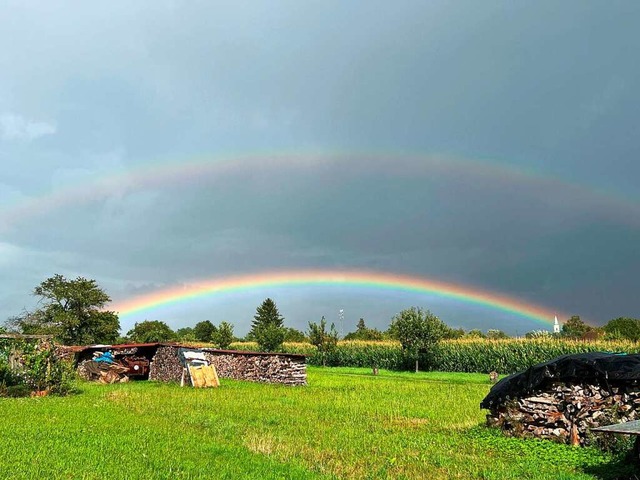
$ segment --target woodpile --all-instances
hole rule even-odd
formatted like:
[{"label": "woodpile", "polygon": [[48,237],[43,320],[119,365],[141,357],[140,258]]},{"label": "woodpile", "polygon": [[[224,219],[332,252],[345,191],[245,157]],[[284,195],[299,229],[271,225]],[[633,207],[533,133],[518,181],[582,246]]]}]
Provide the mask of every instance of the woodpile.
[{"label": "woodpile", "polygon": [[154,380],[168,382],[174,381],[176,382],[180,382],[183,374],[183,366],[180,361],[178,355],[178,347],[168,346],[159,346],[150,364],[149,375],[149,380]]},{"label": "woodpile", "polygon": [[590,429],[594,427],[640,419],[640,386],[631,384],[616,386],[595,385],[591,383],[553,383],[543,390],[539,390],[525,397],[506,401],[490,409],[487,419],[489,425],[498,426],[511,436],[532,436],[551,439],[560,442],[575,445],[587,445],[591,443]]},{"label": "woodpile", "polygon": [[218,353],[214,350],[205,350],[205,354],[210,363],[215,366],[219,377],[224,378],[290,385],[306,385],[306,359],[302,356],[294,356],[273,354],[267,355],[248,352],[228,353],[230,352]]},{"label": "woodpile", "polygon": [[127,375],[128,368],[116,363],[116,364],[97,363],[90,359],[86,359],[79,363],[77,368],[77,372],[81,379],[92,381],[97,381],[106,384],[121,383],[128,382],[129,378]]}]

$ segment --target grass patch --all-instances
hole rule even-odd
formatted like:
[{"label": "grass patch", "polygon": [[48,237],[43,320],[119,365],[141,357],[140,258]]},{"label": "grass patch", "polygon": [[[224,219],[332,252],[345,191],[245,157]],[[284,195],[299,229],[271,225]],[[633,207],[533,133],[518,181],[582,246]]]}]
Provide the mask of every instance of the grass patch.
[{"label": "grass patch", "polygon": [[0,478],[124,478],[131,479],[216,478],[305,479],[326,478],[393,478],[578,479],[615,478],[609,466],[619,461],[617,472],[626,475],[625,466],[616,458],[592,449],[578,449],[543,441],[504,438],[499,432],[482,427],[485,413],[477,406],[490,387],[487,375],[431,372],[420,374],[385,371],[374,377],[367,368],[309,368],[309,387],[289,387],[224,380],[220,389],[200,390],[151,382],[138,382],[106,386],[83,383],[81,394],[64,398],[0,399],[0,459]]}]

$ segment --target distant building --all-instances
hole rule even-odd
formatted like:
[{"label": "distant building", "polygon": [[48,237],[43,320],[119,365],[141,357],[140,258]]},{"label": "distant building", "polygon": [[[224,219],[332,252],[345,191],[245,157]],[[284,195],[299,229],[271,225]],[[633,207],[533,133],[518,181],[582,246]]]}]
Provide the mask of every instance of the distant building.
[{"label": "distant building", "polygon": [[553,333],[556,334],[560,333],[560,327],[557,316],[554,317]]}]

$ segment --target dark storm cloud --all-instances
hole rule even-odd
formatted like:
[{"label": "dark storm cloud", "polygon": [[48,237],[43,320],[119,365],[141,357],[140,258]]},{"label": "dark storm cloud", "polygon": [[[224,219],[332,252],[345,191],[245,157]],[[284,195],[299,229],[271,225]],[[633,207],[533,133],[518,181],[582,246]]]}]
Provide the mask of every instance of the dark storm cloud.
[{"label": "dark storm cloud", "polygon": [[[46,210],[0,230],[0,274],[8,288],[0,296],[2,317],[14,313],[32,300],[26,294],[37,282],[56,271],[99,278],[115,297],[205,277],[286,267],[373,268],[417,274],[494,289],[601,321],[617,315],[639,315],[632,273],[638,269],[638,133],[640,127],[636,21],[640,7],[632,3],[486,3],[406,2],[399,6],[386,2],[301,4],[297,2],[239,4],[170,2],[48,5],[19,2],[0,5],[0,43],[11,46],[0,51],[0,201],[4,208],[141,166],[202,155],[264,151],[373,152],[379,156],[351,155],[307,168],[241,169],[219,181],[137,186]],[[399,304],[359,298],[352,303],[380,320]],[[392,153],[446,154],[461,160],[421,163]],[[489,159],[537,175],[474,167]],[[306,302],[289,299],[294,317]],[[308,307],[316,314],[338,299]],[[452,310],[451,323],[469,318]]]}]

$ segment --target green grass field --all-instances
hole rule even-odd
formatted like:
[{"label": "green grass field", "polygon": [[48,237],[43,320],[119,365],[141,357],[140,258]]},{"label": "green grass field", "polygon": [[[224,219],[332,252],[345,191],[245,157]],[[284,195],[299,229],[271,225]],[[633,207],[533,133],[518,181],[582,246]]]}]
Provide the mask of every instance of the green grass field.
[{"label": "green grass field", "polygon": [[486,375],[457,373],[403,373],[383,371],[374,378],[366,368],[309,368],[308,387],[288,387],[224,380],[220,389],[198,390],[167,384],[141,382],[109,386],[80,384],[81,393],[64,398],[0,399],[0,478],[83,478],[98,479],[249,478],[262,479],[353,478],[570,479],[615,478],[616,472],[631,474],[621,459],[590,449],[573,448],[545,441],[504,438],[499,432],[483,427],[484,413],[477,406],[490,387]]}]

